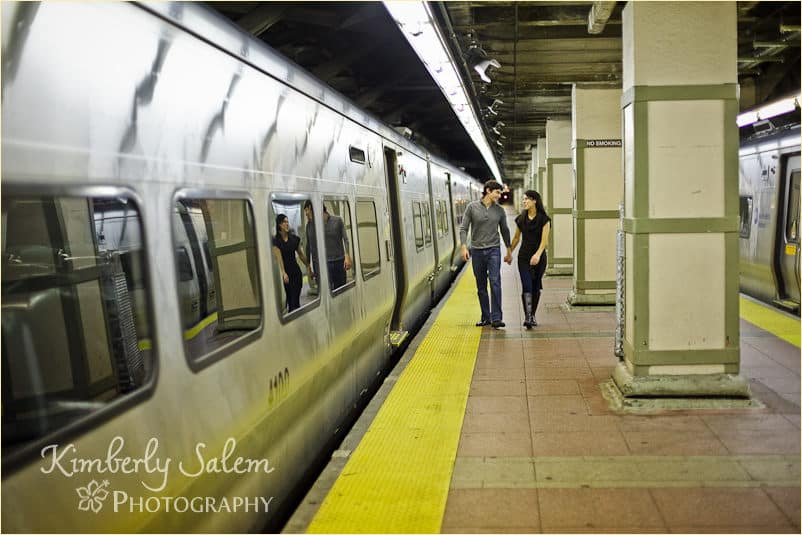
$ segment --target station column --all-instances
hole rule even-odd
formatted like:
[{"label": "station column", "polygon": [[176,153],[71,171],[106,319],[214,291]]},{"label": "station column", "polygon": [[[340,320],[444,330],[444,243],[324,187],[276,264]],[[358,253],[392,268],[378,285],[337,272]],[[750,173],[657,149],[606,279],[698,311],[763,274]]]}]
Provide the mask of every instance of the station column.
[{"label": "station column", "polygon": [[546,154],[545,195],[541,192],[548,212],[552,220],[548,246],[548,261],[546,273],[550,275],[570,275],[573,271],[573,219],[572,215],[573,199],[573,185],[571,153],[571,122],[567,120],[550,120],[546,120]]},{"label": "station column", "polygon": [[616,295],[616,241],[620,205],[623,195],[621,120],[620,102],[622,93],[620,89],[598,88],[574,84],[572,91],[572,140],[574,175],[574,188],[573,222],[575,230],[573,287],[567,299],[570,305],[614,304]]},{"label": "station column", "polygon": [[545,200],[545,194],[544,190],[545,184],[546,160],[546,137],[537,138],[537,150],[535,184],[535,190],[539,192]]},{"label": "station column", "polygon": [[739,374],[738,202],[737,59],[737,12],[735,2],[629,2],[623,11],[623,83],[624,187],[625,276],[624,359],[614,370],[613,378],[625,406],[687,407],[746,406],[750,395],[747,383]]}]

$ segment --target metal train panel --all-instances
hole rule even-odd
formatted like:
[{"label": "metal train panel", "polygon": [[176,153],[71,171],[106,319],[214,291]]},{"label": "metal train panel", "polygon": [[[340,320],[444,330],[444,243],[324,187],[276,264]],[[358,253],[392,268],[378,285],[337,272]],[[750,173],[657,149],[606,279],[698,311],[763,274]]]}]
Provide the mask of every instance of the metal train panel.
[{"label": "metal train panel", "polygon": [[[787,194],[792,187],[793,168],[798,168],[798,158],[793,158],[800,153],[800,132],[797,126],[767,135],[759,136],[742,144],[739,154],[740,226],[740,278],[742,291],[766,302],[778,304],[788,301],[790,308],[798,308],[799,276],[792,263],[799,263],[798,231],[789,235],[793,226],[793,214],[787,213],[792,204],[793,196]],[[786,257],[790,257],[792,267],[784,275],[782,267]]]}]

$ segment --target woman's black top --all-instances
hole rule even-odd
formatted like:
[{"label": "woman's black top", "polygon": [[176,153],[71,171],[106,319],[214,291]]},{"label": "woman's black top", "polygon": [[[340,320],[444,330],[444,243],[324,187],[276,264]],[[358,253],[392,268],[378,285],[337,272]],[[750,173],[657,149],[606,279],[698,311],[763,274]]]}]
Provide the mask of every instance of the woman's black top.
[{"label": "woman's black top", "polygon": [[515,222],[521,233],[521,247],[518,254],[518,261],[519,265],[527,266],[533,254],[538,250],[541,241],[543,228],[550,220],[548,216],[541,212],[537,213],[534,219],[529,219],[527,211],[516,217]]},{"label": "woman's black top", "polygon": [[290,278],[297,277],[301,277],[302,273],[296,259],[296,252],[300,243],[300,238],[293,234],[289,234],[286,242],[278,235],[274,236],[273,243],[280,251],[284,266],[284,270]]}]

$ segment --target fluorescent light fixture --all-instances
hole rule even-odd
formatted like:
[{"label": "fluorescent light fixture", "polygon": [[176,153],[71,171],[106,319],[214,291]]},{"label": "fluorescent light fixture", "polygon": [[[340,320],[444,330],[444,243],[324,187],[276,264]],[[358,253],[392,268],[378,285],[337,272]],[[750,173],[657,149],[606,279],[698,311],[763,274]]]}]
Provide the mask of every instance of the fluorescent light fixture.
[{"label": "fluorescent light fixture", "polygon": [[739,127],[750,125],[758,121],[759,120],[758,111],[749,111],[741,114],[737,116],[736,122]]},{"label": "fluorescent light fixture", "polygon": [[484,135],[479,121],[469,99],[468,94],[456,69],[454,61],[450,54],[444,37],[435,23],[433,15],[427,2],[384,1],[384,6],[398,25],[403,35],[408,41],[448,101],[457,117],[489,167],[495,179],[501,182],[501,174],[488,142]]},{"label": "fluorescent light fixture", "polygon": [[738,115],[736,121],[739,127],[747,126],[762,120],[766,120],[776,116],[791,112],[796,108],[800,107],[800,96],[788,98],[768,104],[757,109],[747,112]]}]

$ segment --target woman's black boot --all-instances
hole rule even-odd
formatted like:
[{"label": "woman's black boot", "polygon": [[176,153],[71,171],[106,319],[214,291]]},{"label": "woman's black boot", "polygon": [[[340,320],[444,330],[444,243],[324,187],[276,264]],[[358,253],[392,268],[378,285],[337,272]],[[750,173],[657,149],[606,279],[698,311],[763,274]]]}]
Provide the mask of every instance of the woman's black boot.
[{"label": "woman's black boot", "polygon": [[532,326],[537,326],[538,324],[535,317],[536,311],[540,301],[541,291],[539,291],[534,293],[533,297],[533,301],[531,309],[531,317],[530,322]]},{"label": "woman's black boot", "polygon": [[528,329],[532,328],[537,323],[534,323],[533,308],[533,297],[532,293],[527,292],[522,294],[522,298],[525,317],[525,322],[524,320],[523,325]]}]

